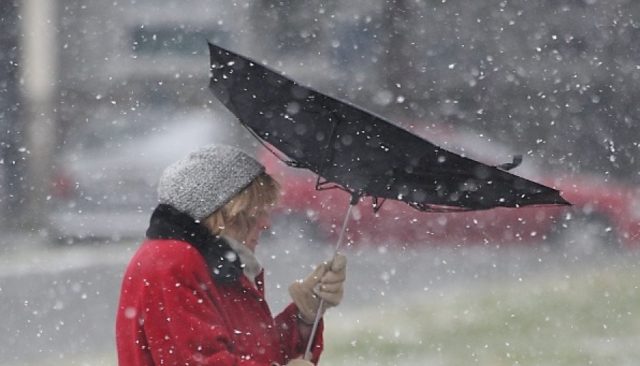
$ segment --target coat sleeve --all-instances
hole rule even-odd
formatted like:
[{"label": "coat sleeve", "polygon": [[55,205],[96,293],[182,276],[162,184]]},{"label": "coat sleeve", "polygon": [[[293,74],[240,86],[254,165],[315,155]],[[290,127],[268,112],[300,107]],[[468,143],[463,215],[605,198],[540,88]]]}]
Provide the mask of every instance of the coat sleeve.
[{"label": "coat sleeve", "polygon": [[155,364],[160,365],[236,366],[267,366],[269,365],[240,357],[232,352],[231,338],[220,311],[205,292],[202,281],[198,280],[196,273],[181,266],[169,269],[146,287],[150,290],[146,297],[152,301],[146,301],[146,309],[144,317],[144,327],[148,345]]},{"label": "coat sleeve", "polygon": [[[289,359],[303,357],[307,346],[307,342],[301,338],[298,326],[298,317],[297,319],[298,310],[295,304],[291,303],[275,318],[276,324],[281,331],[281,339]],[[324,325],[323,320],[320,320],[312,345],[312,363],[317,364],[323,349],[323,331]]]}]

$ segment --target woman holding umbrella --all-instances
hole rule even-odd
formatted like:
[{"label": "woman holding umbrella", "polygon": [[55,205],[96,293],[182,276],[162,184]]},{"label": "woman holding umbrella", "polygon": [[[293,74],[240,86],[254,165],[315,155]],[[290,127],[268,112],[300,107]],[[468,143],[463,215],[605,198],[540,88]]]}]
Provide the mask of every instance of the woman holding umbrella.
[{"label": "woman holding umbrella", "polygon": [[269,226],[269,209],[276,203],[279,189],[277,183],[266,173],[262,165],[240,150],[226,146],[207,146],[168,167],[161,176],[158,187],[160,203],[152,214],[146,239],[131,260],[124,275],[116,321],[116,336],[119,364],[123,366],[172,365],[267,366],[278,365],[301,366],[317,363],[322,349],[322,322],[315,333],[310,362],[302,359],[318,310],[321,314],[329,307],[338,305],[342,299],[346,268],[346,259],[339,254],[329,263],[322,263],[305,279],[294,282],[289,289],[293,302],[274,318],[264,297],[264,272],[254,253],[260,233]]}]

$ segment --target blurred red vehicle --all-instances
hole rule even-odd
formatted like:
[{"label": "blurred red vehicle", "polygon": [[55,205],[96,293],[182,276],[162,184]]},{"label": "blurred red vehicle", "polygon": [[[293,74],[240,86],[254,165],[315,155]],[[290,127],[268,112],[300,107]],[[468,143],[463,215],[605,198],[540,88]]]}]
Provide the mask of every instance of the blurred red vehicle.
[{"label": "blurred red vehicle", "polygon": [[[516,243],[533,243],[591,252],[601,249],[636,247],[640,238],[640,189],[616,183],[606,178],[585,174],[569,174],[565,172],[542,172],[526,156],[522,165],[513,170],[514,174],[560,189],[564,198],[573,203],[573,207],[557,206],[539,206],[519,208],[497,208],[488,210],[456,213],[422,213],[401,202],[386,200],[380,210],[374,214],[371,199],[365,198],[354,208],[347,235],[353,244],[394,245],[408,246],[429,244],[466,245],[470,244],[509,245]],[[337,239],[336,231],[341,227],[349,202],[349,195],[338,189],[315,191],[316,175],[307,170],[290,168],[265,149],[258,154],[270,174],[275,176],[284,188],[279,211],[288,221],[295,221],[302,226],[300,235],[308,238],[321,237],[332,240]],[[449,150],[491,164],[509,162],[512,156],[507,148],[478,134],[445,132],[426,129],[420,135]]]}]

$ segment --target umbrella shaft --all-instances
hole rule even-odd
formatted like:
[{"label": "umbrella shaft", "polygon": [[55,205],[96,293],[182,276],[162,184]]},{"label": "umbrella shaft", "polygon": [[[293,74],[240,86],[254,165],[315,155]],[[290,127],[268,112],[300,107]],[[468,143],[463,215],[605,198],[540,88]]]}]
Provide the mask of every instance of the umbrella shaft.
[{"label": "umbrella shaft", "polygon": [[342,228],[337,242],[335,247],[334,254],[334,258],[341,246],[348,222],[349,218],[351,217],[351,213],[352,209],[355,205],[356,204],[350,204],[343,222]]},{"label": "umbrella shaft", "polygon": [[[324,304],[324,299],[321,299],[316,314],[312,328],[307,345],[304,358],[307,360],[311,360],[312,355],[311,353],[311,349],[322,313],[321,309],[323,308]],[[342,242],[351,213],[352,208],[355,206],[355,203],[351,203],[348,208],[337,243],[336,244],[333,257],[337,254],[341,246]]]}]

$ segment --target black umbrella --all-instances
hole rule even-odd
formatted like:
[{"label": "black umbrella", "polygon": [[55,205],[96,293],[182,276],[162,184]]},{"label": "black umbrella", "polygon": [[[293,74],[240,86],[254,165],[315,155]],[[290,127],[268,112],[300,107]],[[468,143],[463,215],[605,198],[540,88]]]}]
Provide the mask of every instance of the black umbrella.
[{"label": "black umbrella", "polygon": [[[340,101],[298,83],[289,78],[245,57],[209,43],[211,75],[210,90],[261,142],[268,142],[287,157],[287,165],[309,169],[318,174],[317,189],[338,188],[350,192],[352,199],[336,247],[336,252],[339,247],[353,206],[365,195],[374,198],[374,208],[380,209],[379,198],[401,200],[421,211],[458,211],[545,204],[569,204],[556,190],[509,173],[505,171],[519,165],[519,158],[510,163],[495,167],[452,153],[389,122],[382,118],[344,101]],[[319,319],[319,311],[307,347],[308,357]]]},{"label": "black umbrella", "polygon": [[269,143],[287,156],[289,165],[309,169],[318,174],[318,189],[337,187],[345,190],[355,197],[369,196],[375,198],[401,200],[420,210],[426,211],[475,210],[497,207],[515,207],[540,204],[568,204],[556,190],[506,172],[509,164],[500,167],[490,166],[450,152],[389,122],[382,118],[344,101],[340,101],[302,85],[256,62],[210,43],[211,74],[210,90],[248,129],[262,140]]}]

